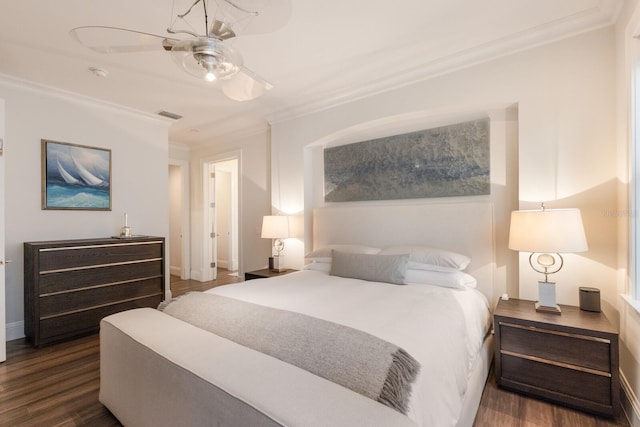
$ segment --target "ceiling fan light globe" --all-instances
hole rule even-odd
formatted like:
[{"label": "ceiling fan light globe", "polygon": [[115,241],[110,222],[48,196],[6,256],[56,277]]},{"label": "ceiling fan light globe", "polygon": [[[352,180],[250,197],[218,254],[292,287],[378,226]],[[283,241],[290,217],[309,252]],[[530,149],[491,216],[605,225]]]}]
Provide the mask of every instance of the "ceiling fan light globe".
[{"label": "ceiling fan light globe", "polygon": [[242,66],[242,58],[236,50],[213,38],[199,37],[200,38],[189,39],[178,42],[172,49],[171,53],[174,60],[180,67],[188,73],[202,79],[209,81],[230,77],[238,73]]}]

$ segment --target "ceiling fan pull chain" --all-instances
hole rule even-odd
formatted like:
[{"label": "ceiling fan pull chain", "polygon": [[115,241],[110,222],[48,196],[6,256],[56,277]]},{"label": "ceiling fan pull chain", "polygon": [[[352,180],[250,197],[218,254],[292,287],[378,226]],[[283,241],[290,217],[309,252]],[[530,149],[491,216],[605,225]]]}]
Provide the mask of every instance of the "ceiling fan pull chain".
[{"label": "ceiling fan pull chain", "polygon": [[208,16],[207,11],[206,0],[203,0],[203,4],[205,23],[205,33],[208,37],[209,35]]}]

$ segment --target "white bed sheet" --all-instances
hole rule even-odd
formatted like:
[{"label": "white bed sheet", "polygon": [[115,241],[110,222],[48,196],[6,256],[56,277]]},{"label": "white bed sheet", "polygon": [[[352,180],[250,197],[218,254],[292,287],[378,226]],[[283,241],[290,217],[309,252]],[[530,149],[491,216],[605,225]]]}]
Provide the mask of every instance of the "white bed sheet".
[{"label": "white bed sheet", "polygon": [[470,369],[477,357],[490,322],[490,311],[486,297],[476,290],[458,290],[428,285],[395,285],[330,276],[322,272],[306,270],[275,278],[252,280],[244,283],[213,288],[209,292],[263,305],[302,313],[355,328],[382,338],[407,350],[422,366],[413,388],[408,417],[421,426],[454,426],[460,414]]}]

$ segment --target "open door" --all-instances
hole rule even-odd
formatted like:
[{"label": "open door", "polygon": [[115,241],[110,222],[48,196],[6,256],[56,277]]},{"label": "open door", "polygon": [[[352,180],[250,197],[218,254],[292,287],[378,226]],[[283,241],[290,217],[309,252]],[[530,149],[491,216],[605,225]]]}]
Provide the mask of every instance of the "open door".
[{"label": "open door", "polygon": [[4,186],[5,182],[4,177],[4,101],[0,99],[0,362],[6,361],[6,329],[5,282],[5,267],[6,263],[5,256],[5,244],[4,221],[4,205],[5,195]]}]

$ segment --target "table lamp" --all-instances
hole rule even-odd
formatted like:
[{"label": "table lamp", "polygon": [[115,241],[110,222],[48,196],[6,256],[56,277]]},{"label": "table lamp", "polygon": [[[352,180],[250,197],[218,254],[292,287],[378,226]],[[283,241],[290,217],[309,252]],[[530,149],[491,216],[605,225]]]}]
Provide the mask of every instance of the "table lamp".
[{"label": "table lamp", "polygon": [[566,209],[545,209],[543,203],[540,210],[512,211],[509,238],[509,249],[530,253],[529,263],[535,271],[544,274],[544,281],[539,281],[539,300],[536,304],[536,311],[559,314],[561,310],[556,303],[556,283],[548,281],[548,275],[558,272],[563,267],[564,261],[560,253],[576,253],[586,251],[588,248],[581,216],[580,210],[576,208]]},{"label": "table lamp", "polygon": [[261,237],[275,239],[273,243],[273,247],[276,253],[273,258],[274,259],[272,271],[282,272],[286,270],[283,266],[283,256],[281,252],[284,248],[284,243],[283,239],[290,237],[289,222],[288,216],[280,215],[271,215],[263,217]]}]

